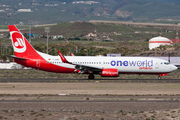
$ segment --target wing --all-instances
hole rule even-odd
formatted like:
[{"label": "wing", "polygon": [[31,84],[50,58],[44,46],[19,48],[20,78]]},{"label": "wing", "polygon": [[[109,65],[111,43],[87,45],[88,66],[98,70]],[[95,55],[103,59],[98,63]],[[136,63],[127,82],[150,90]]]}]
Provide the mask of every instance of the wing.
[{"label": "wing", "polygon": [[84,73],[88,73],[86,72],[91,73],[96,73],[101,71],[102,69],[102,67],[95,66],[91,66],[82,64],[77,64],[67,61],[67,60],[62,54],[59,50],[58,52],[60,57],[62,61],[63,62],[69,64],[75,65],[76,70],[73,72]]}]

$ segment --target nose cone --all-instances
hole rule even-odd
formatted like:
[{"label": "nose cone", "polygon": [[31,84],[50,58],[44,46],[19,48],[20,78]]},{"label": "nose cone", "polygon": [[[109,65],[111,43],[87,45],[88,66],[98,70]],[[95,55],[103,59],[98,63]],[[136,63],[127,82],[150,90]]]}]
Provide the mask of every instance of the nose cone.
[{"label": "nose cone", "polygon": [[173,72],[174,71],[178,69],[179,68],[174,65],[172,67]]}]

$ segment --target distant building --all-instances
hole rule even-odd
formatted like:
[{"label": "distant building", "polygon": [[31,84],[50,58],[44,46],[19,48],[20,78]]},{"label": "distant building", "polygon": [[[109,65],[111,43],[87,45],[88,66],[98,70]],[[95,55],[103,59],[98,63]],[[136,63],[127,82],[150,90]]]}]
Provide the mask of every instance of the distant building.
[{"label": "distant building", "polygon": [[62,35],[52,35],[53,40],[54,39],[63,38],[65,37]]},{"label": "distant building", "polygon": [[86,36],[89,37],[96,37],[96,34],[90,33]]},{"label": "distant building", "polygon": [[160,46],[161,45],[173,45],[173,43],[170,39],[163,37],[159,36],[161,37],[155,37],[149,40],[149,49],[152,50],[154,48],[156,48]]},{"label": "distant building", "polygon": [[19,9],[18,12],[34,12],[30,9]]},{"label": "distant building", "polygon": [[0,69],[22,69],[24,67],[22,65],[12,62],[8,63],[0,63]]},{"label": "distant building", "polygon": [[62,4],[66,4],[66,2],[62,2]]},{"label": "distant building", "polygon": [[28,33],[28,37],[29,36],[33,37],[34,36],[33,33]]},{"label": "distant building", "polygon": [[43,5],[39,3],[32,3],[32,5],[35,5],[33,6],[38,5]]},{"label": "distant building", "polygon": [[3,32],[2,34],[1,32],[0,37],[0,38],[4,38],[5,37]]},{"label": "distant building", "polygon": [[0,10],[0,12],[6,12],[4,10]]},{"label": "distant building", "polygon": [[58,6],[58,4],[45,4],[45,6]]},{"label": "distant building", "polygon": [[141,31],[135,31],[136,35],[137,34],[141,33]]},{"label": "distant building", "polygon": [[100,2],[90,1],[75,1],[71,3],[74,4],[91,4],[89,5],[93,4],[96,4]]}]

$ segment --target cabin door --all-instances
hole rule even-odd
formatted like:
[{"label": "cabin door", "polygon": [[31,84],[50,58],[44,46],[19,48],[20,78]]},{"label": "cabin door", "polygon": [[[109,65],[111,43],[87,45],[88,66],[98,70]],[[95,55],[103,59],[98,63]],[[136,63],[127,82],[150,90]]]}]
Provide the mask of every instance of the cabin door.
[{"label": "cabin door", "polygon": [[159,69],[159,61],[156,61],[155,64],[155,69]]},{"label": "cabin door", "polygon": [[40,67],[40,60],[38,58],[36,62],[36,67]]}]

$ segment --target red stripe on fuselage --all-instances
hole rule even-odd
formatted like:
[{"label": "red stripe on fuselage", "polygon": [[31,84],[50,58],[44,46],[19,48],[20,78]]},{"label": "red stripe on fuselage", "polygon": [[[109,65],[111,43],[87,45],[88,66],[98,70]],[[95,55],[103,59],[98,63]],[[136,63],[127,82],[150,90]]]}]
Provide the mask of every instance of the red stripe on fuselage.
[{"label": "red stripe on fuselage", "polygon": [[75,69],[63,67],[61,66],[55,65],[44,60],[40,59],[39,60],[37,59],[27,59],[26,61],[15,59],[14,60],[15,62],[21,64],[26,67],[31,67],[37,69],[46,71],[50,72],[63,73],[73,73]]}]

